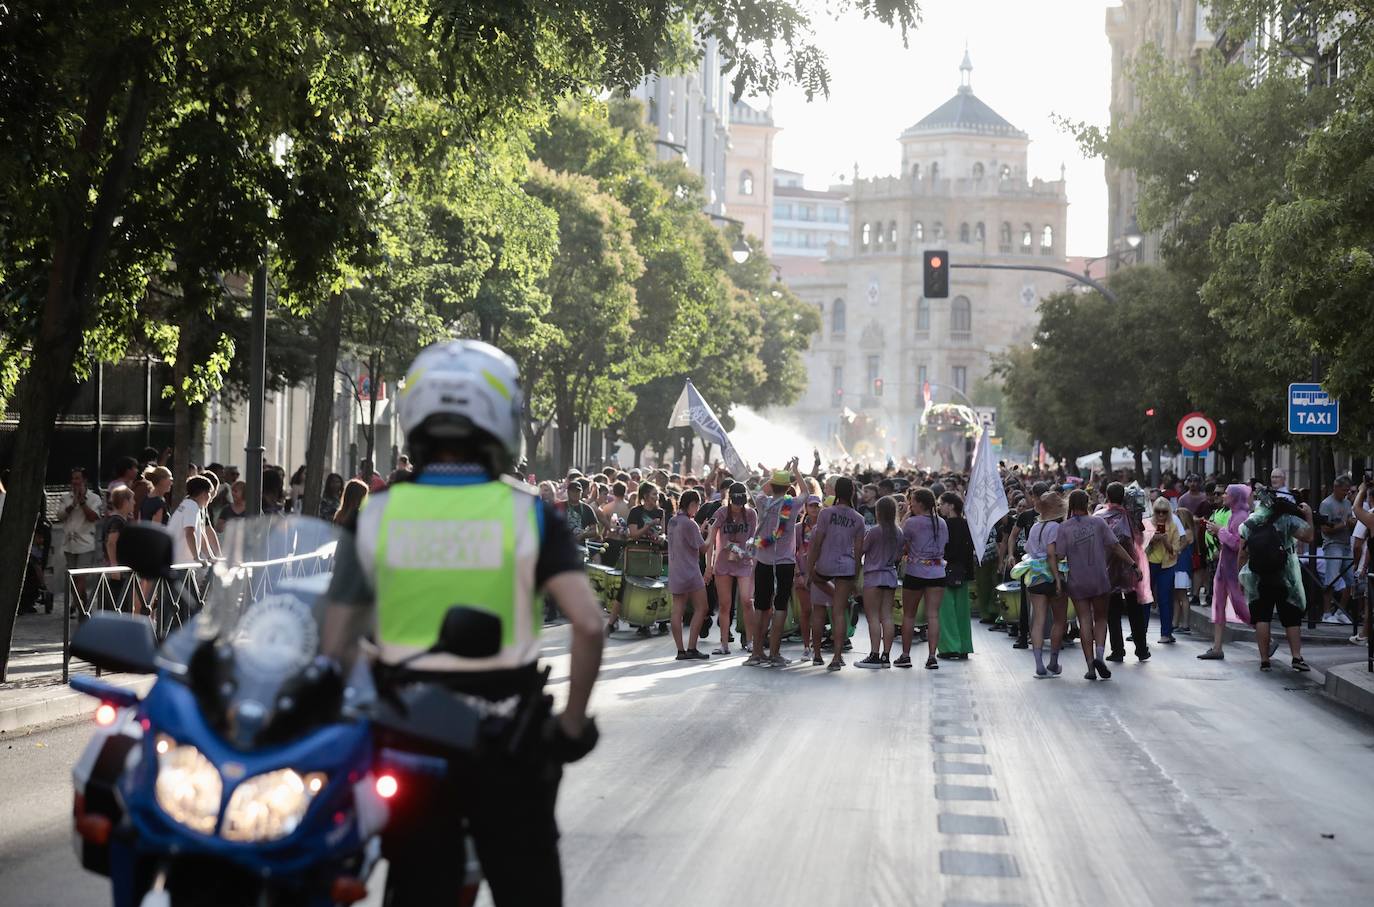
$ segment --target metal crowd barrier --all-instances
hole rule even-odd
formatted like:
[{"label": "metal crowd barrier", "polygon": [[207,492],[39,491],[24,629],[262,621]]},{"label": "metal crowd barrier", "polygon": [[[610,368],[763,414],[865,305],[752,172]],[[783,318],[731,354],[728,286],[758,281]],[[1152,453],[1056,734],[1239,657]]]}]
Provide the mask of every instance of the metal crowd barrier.
[{"label": "metal crowd barrier", "polygon": [[[159,644],[199,612],[202,606],[211,565],[199,562],[172,565],[172,579],[147,580],[136,577],[129,567],[79,568],[68,571],[63,621],[62,682],[67,683],[69,676],[71,625],[74,606],[77,620],[84,621],[96,612],[145,615],[152,623]],[[271,595],[282,581],[332,572],[334,547],[332,543],[311,552],[238,565],[249,574],[244,587],[251,604]],[[76,578],[85,578],[87,588],[84,597],[77,592]]]}]

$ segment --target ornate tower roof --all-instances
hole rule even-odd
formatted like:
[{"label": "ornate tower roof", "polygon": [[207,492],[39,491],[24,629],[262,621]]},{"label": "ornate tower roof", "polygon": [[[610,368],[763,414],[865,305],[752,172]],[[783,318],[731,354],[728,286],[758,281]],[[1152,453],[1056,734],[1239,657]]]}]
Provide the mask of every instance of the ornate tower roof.
[{"label": "ornate tower roof", "polygon": [[903,133],[903,137],[935,133],[960,133],[1001,136],[1024,139],[1028,136],[998,114],[972,92],[971,77],[973,66],[967,48],[960,67],[961,83],[955,95]]}]

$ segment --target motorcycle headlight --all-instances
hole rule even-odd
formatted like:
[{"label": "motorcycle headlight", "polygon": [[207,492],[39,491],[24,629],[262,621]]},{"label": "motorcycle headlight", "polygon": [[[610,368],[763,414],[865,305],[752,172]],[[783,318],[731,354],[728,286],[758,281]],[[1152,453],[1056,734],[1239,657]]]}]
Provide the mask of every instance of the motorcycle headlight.
[{"label": "motorcycle headlight", "polygon": [[281,769],[248,778],[234,790],[225,814],[221,835],[230,841],[253,842],[276,840],[292,833],[303,818],[313,797],[323,788],[326,778],[321,772],[302,776],[292,769]]},{"label": "motorcycle headlight", "polygon": [[216,767],[194,746],[178,744],[169,737],[160,734],[155,744],[158,761],[158,770],[155,787],[156,800],[160,808],[173,820],[199,833],[209,835],[214,833],[222,797],[222,780]]}]

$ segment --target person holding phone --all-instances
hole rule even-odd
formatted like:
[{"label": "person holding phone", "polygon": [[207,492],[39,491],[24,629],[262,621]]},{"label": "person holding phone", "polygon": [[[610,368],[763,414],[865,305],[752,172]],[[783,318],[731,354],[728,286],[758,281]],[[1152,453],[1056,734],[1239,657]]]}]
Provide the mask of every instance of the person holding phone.
[{"label": "person holding phone", "polygon": [[1145,523],[1145,541],[1147,557],[1150,566],[1151,584],[1154,600],[1158,604],[1160,615],[1160,644],[1172,644],[1176,642],[1173,636],[1173,596],[1176,570],[1182,547],[1183,526],[1174,514],[1168,498],[1158,497],[1152,504],[1152,517]]}]

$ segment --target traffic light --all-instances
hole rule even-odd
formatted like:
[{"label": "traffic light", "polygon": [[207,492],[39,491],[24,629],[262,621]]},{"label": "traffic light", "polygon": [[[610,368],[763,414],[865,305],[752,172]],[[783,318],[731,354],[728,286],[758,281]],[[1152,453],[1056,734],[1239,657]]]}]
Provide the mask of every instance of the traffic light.
[{"label": "traffic light", "polygon": [[843,403],[844,393],[843,388],[837,387],[834,391],[834,396],[836,404],[839,405]]},{"label": "traffic light", "polygon": [[1146,410],[1145,415],[1148,417],[1154,417],[1156,413],[1155,407],[1151,407]]},{"label": "traffic light", "polygon": [[881,397],[883,393],[883,379],[879,377],[880,378],[874,378],[873,383],[873,395],[877,397]]},{"label": "traffic light", "polygon": [[949,298],[949,257],[947,251],[941,250],[926,250],[924,254],[924,274],[923,286],[925,299],[938,299]]}]

